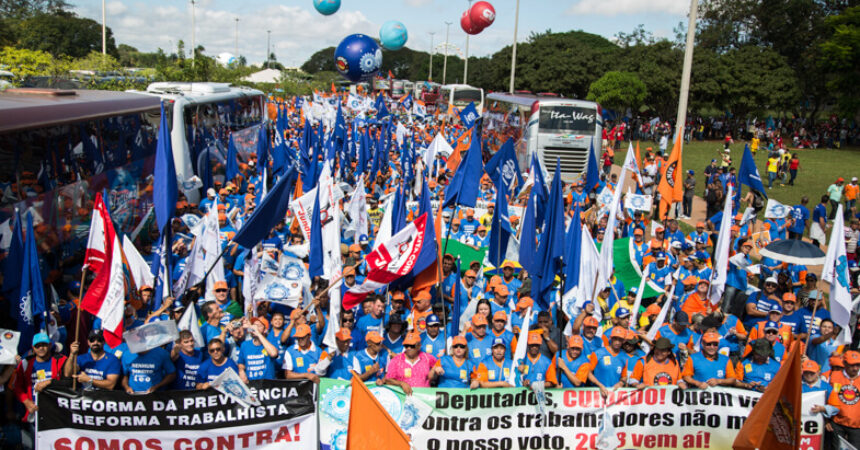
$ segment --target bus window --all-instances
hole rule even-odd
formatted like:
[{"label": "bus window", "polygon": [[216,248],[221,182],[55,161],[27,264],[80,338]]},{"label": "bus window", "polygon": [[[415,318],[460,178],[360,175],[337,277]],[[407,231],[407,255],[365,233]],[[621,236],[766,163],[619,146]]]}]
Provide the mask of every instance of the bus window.
[{"label": "bus window", "polygon": [[541,131],[574,134],[594,134],[597,110],[592,108],[586,108],[574,106],[541,106],[540,110],[539,125]]}]

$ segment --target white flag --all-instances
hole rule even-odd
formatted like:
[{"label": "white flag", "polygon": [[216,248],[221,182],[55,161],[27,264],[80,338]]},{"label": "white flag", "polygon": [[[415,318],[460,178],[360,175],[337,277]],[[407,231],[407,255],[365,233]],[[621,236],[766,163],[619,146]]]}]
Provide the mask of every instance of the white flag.
[{"label": "white flag", "polygon": [[204,267],[209,270],[209,274],[206,280],[206,291],[205,296],[206,300],[214,300],[214,283],[220,281],[226,281],[223,258],[218,258],[222,250],[221,245],[221,239],[218,218],[217,205],[213,203],[213,206],[202,221],[204,224],[204,230],[202,236],[197,238],[203,244],[201,248],[205,253],[204,262]]},{"label": "white flag", "polygon": [[195,306],[192,302],[186,308],[177,325],[178,330],[183,331],[187,330],[191,332],[195,342],[195,348],[200,348],[205,347],[206,343],[201,332]]},{"label": "white flag", "polygon": [[21,333],[17,331],[4,329],[0,329],[0,365],[10,365],[17,364],[16,357],[18,354],[18,344],[20,339]]},{"label": "white flag", "polygon": [[127,260],[132,278],[136,286],[139,288],[144,285],[154,287],[152,274],[149,266],[137,250],[128,236],[124,234],[123,239],[122,248]]},{"label": "white flag", "polygon": [[629,323],[632,328],[638,328],[637,323],[638,325],[637,319],[639,310],[643,296],[647,280],[648,280],[650,269],[650,265],[645,267],[645,269],[640,280],[634,303],[633,308],[631,312],[631,317]]},{"label": "white flag", "polygon": [[[732,239],[730,231],[731,229],[731,211],[732,201],[726,201],[725,204],[714,255],[714,268],[710,282],[709,297],[712,305],[716,305],[719,301],[725,289],[725,285],[727,281],[727,277],[729,261],[729,252]],[[732,196],[732,186],[728,186],[726,198],[731,200]]]},{"label": "white flag", "polygon": [[352,221],[350,225],[350,229],[354,234],[356,243],[363,236],[368,236],[368,221],[366,201],[366,196],[364,192],[364,174],[362,174],[356,184],[356,187],[346,208]]},{"label": "white flag", "polygon": [[529,326],[529,320],[531,317],[531,307],[527,307],[526,314],[518,337],[517,346],[513,356],[512,365],[507,382],[513,386],[517,385],[516,380],[519,375],[518,362],[523,359],[526,355]]},{"label": "white flag", "polygon": [[652,195],[646,195],[636,194],[629,191],[625,197],[625,208],[637,211],[645,211],[647,212],[651,210],[652,202]]},{"label": "white flag", "polygon": [[236,372],[232,368],[228,368],[209,383],[211,387],[235,400],[238,403],[246,407],[255,406],[260,406],[261,404],[257,398],[253,396],[248,386],[243,383]]},{"label": "white flag", "polygon": [[626,170],[631,172],[638,177],[640,176],[640,171],[635,156],[635,152],[631,142],[625,157],[625,160],[622,167]]},{"label": "white flag", "polygon": [[[764,216],[766,218],[784,218],[791,212],[791,208],[785,205],[774,199],[768,199]],[[730,196],[725,198],[731,198]]]},{"label": "white flag", "polygon": [[830,284],[830,311],[832,320],[843,329],[838,342],[844,344],[851,342],[851,332],[849,324],[851,313],[852,300],[850,290],[849,274],[844,229],[843,207],[840,203],[837,209],[825,261],[822,272],[822,280]]},{"label": "white flag", "polygon": [[177,340],[178,338],[178,330],[176,324],[173,320],[162,321],[160,320],[146,324],[131,330],[123,333],[123,339],[128,345],[129,350],[133,353],[142,353],[152,349]]}]

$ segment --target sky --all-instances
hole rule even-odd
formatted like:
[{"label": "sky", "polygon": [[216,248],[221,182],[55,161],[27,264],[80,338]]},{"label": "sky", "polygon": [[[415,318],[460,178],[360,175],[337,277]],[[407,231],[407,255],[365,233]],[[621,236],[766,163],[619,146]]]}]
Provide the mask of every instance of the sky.
[{"label": "sky", "polygon": [[[465,53],[466,35],[459,26],[460,15],[470,7],[468,0],[343,0],[340,9],[332,16],[323,16],[314,9],[313,0],[257,0],[251,1],[197,0],[194,8],[196,44],[204,46],[206,54],[215,56],[223,52],[236,53],[236,18],[238,18],[238,52],[254,65],[266,59],[267,30],[271,31],[271,48],[280,62],[288,67],[298,67],[318,50],[337,45],[342,38],[353,33],[362,33],[377,37],[381,25],[389,20],[398,20],[405,24],[409,34],[407,48],[430,52],[431,44],[441,54],[446,37],[446,21],[451,22],[448,39],[451,53]],[[521,0],[517,41],[524,42],[532,32],[581,30],[611,38],[618,32],[628,33],[641,24],[657,37],[674,38],[673,28],[680,22],[686,22],[689,2],[681,0]],[[191,0],[106,0],[106,23],[113,31],[117,44],[124,43],[143,51],[154,51],[161,48],[170,53],[175,51],[178,41],[183,40],[188,50],[191,46]],[[481,33],[469,38],[469,56],[487,56],[513,42],[516,0],[491,0],[496,12],[495,22]],[[76,14],[101,22],[101,0],[71,0]]]}]

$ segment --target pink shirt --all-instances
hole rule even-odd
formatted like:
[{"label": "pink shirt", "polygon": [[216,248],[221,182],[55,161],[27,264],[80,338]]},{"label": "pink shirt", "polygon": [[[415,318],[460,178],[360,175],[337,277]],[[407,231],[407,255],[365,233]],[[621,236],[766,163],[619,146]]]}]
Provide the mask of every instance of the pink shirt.
[{"label": "pink shirt", "polygon": [[421,352],[414,364],[407,361],[405,353],[398,355],[388,362],[386,377],[392,379],[404,382],[408,384],[412,387],[430,387],[428,374],[436,362],[436,358],[429,354]]}]

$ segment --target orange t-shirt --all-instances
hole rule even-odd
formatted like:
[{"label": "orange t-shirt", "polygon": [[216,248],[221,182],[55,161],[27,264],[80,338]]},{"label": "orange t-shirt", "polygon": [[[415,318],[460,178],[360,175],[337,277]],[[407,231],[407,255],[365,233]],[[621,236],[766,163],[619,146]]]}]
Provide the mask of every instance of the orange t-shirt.
[{"label": "orange t-shirt", "polygon": [[839,408],[839,412],[833,419],[837,424],[852,428],[860,428],[860,376],[850,379],[846,376],[845,371],[840,371],[831,374],[830,383],[833,388],[832,392],[828,400],[828,404]]},{"label": "orange t-shirt", "polygon": [[648,386],[656,386],[673,385],[677,384],[680,379],[680,369],[677,362],[669,357],[663,364],[657,362],[652,357],[638,360],[633,371],[632,378],[638,380]]}]

